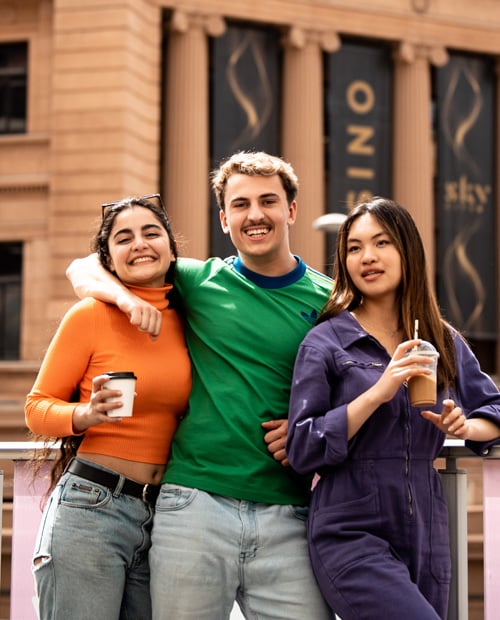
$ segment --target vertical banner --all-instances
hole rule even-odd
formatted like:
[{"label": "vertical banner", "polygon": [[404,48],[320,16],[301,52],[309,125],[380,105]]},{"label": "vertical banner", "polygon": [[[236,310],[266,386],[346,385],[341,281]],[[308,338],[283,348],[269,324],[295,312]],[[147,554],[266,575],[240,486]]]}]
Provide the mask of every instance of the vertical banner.
[{"label": "vertical banner", "polygon": [[[224,36],[212,39],[211,68],[211,101],[210,105],[211,123],[211,160],[214,167],[237,150],[262,150],[278,155],[279,143],[280,75],[280,50],[279,33],[276,29],[244,26],[229,24]],[[224,256],[236,253],[230,240],[221,232],[218,209],[213,194],[211,200],[211,234],[210,255]]]},{"label": "vertical banner", "polygon": [[[328,212],[346,213],[357,203],[377,195],[391,197],[392,185],[392,135],[391,131],[392,113],[392,80],[393,71],[390,48],[355,42],[343,42],[339,51],[327,55],[327,74],[328,82],[326,98],[327,163]],[[328,257],[334,252],[335,235],[328,235]]]},{"label": "vertical banner", "polygon": [[445,315],[467,338],[478,341],[496,342],[497,329],[496,325],[497,305],[496,229],[494,207],[494,144],[495,124],[494,101],[494,70],[491,59],[455,53],[450,55],[450,63],[436,71],[438,170],[436,206],[438,296]]}]

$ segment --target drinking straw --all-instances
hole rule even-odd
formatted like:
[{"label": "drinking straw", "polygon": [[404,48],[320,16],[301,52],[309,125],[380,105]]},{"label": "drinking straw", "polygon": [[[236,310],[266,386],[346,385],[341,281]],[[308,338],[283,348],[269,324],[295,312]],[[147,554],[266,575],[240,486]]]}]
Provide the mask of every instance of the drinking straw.
[{"label": "drinking straw", "polygon": [[418,339],[418,335],[419,321],[417,318],[415,321],[414,335],[414,339]]}]

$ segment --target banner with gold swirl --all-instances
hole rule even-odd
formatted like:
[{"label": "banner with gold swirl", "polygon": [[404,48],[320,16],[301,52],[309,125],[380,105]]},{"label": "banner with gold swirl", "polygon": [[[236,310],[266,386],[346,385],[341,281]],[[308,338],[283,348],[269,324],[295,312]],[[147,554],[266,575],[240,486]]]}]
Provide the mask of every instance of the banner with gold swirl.
[{"label": "banner with gold swirl", "polygon": [[[213,168],[237,150],[260,150],[279,155],[280,59],[280,35],[277,29],[229,23],[223,36],[212,39],[211,44],[210,122],[211,130],[211,159]],[[211,221],[211,245],[210,254],[224,257],[233,254],[235,250],[229,239],[221,231],[217,206],[212,196]]]},{"label": "banner with gold swirl", "polygon": [[484,347],[494,347],[497,335],[497,320],[496,218],[494,211],[494,146],[495,124],[494,101],[494,74],[492,59],[451,52],[449,63],[436,71],[436,106],[437,167],[438,171],[436,203],[437,247],[437,289],[441,306],[447,318],[471,340]]}]

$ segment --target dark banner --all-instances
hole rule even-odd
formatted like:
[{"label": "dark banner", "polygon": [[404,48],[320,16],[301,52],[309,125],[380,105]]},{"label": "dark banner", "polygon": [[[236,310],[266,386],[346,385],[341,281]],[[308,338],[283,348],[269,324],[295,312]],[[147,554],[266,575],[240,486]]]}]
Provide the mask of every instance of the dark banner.
[{"label": "dark banner", "polygon": [[[344,42],[337,52],[327,55],[327,70],[328,84],[326,92],[327,159],[328,212],[346,213],[358,202],[376,195],[391,197],[392,187],[392,136],[391,132],[392,114],[392,69],[391,51],[388,47],[352,42]],[[332,255],[336,235],[329,235],[328,256]]]},{"label": "dark banner", "polygon": [[[279,155],[280,63],[280,43],[278,30],[264,28],[229,25],[223,37],[212,39],[211,105],[211,158],[213,168],[237,150],[260,150]],[[221,232],[218,209],[212,195],[211,212],[211,235],[210,254],[224,257],[236,253],[230,240]]]},{"label": "dark banner", "polygon": [[497,332],[496,324],[497,304],[496,231],[493,190],[494,184],[494,141],[495,125],[494,102],[494,67],[491,59],[451,53],[449,63],[436,71],[438,174],[436,207],[437,239],[437,283],[439,300],[446,317],[470,339],[495,341]]}]

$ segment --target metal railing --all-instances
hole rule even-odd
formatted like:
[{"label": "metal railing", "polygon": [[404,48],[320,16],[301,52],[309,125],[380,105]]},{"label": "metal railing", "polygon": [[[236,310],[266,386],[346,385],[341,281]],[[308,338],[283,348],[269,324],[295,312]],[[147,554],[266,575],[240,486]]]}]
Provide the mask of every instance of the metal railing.
[{"label": "metal railing", "polygon": [[[452,578],[448,620],[468,620],[468,594],[467,505],[467,471],[457,468],[457,460],[466,458],[483,459],[483,521],[484,543],[483,547],[484,569],[484,620],[496,620],[500,606],[500,535],[497,524],[500,518],[500,446],[493,447],[485,457],[479,457],[464,446],[464,442],[450,439],[446,441],[440,457],[445,459],[445,468],[439,470],[448,504],[450,540],[452,564]],[[35,446],[40,445],[29,442],[0,442],[0,460],[25,461],[30,459]],[[0,469],[0,489],[1,493],[0,508],[3,508],[3,473]],[[0,509],[0,550],[2,531],[2,513]]]},{"label": "metal railing", "polygon": [[467,499],[467,471],[457,468],[457,459],[481,459],[483,463],[483,554],[484,576],[484,620],[497,620],[500,607],[500,574],[498,521],[500,517],[500,445],[492,447],[486,456],[480,457],[464,446],[464,441],[447,439],[440,456],[445,459],[445,469],[439,471],[443,484],[448,505],[450,542],[452,562],[452,578],[448,616],[448,620],[468,620],[468,606]]}]

